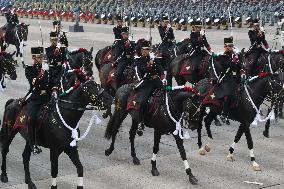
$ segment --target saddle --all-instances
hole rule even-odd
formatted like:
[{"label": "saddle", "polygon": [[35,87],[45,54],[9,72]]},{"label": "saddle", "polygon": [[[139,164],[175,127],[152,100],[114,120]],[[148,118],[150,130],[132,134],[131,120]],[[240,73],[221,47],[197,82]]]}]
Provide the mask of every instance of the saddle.
[{"label": "saddle", "polygon": [[[154,111],[156,108],[158,104],[158,98],[162,96],[164,92],[162,89],[156,89],[149,99],[145,106],[147,107],[147,112],[150,113],[154,113]],[[139,98],[139,94],[134,90],[133,91],[129,98],[128,97],[127,106],[127,110],[129,110],[133,109],[139,111],[141,107],[141,103]]]},{"label": "saddle", "polygon": [[[22,102],[21,107],[22,105],[22,108],[17,118],[13,127],[15,129],[25,129],[27,128],[28,120],[29,119],[27,115],[27,107],[26,102]],[[49,109],[47,104],[41,107],[40,110],[37,115],[38,115],[37,124],[37,130],[39,130],[41,128],[42,124],[45,119]]]},{"label": "saddle", "polygon": [[[192,74],[195,69],[195,64],[193,64],[192,59],[189,55],[183,55],[182,60],[181,59],[182,63],[180,69],[179,75],[192,75]],[[199,66],[198,73],[199,76],[201,76],[205,74],[206,70],[206,66],[209,59],[205,57],[203,57]]]},{"label": "saddle", "polygon": [[[107,83],[110,84],[112,83],[116,85],[117,84],[116,79],[117,73],[116,69],[117,71],[116,67],[112,67],[112,68],[108,75]],[[124,71],[123,73],[123,77],[124,79],[122,81],[122,85],[125,84],[126,84],[132,79],[133,79],[131,75],[132,74],[128,74],[131,72],[131,66],[127,66]]]},{"label": "saddle", "polygon": [[[218,96],[216,93],[217,89],[218,89],[218,85],[212,85],[212,83],[208,80],[210,79],[206,79],[206,81],[200,84],[199,82],[195,88],[199,93],[200,94],[199,96],[200,100],[203,105],[211,105],[215,106],[219,109],[223,109],[223,102]],[[239,98],[241,95],[239,89],[238,92],[236,90],[236,95],[233,97],[231,105],[231,108],[236,108],[238,105]]]}]

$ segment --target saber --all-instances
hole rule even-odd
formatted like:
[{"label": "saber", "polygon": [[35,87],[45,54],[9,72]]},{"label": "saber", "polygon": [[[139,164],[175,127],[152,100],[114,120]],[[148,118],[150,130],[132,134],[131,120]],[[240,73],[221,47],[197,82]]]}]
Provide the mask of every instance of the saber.
[{"label": "saber", "polygon": [[232,23],[231,10],[231,2],[228,8],[229,18],[230,23],[231,37],[233,37],[233,27]]},{"label": "saber", "polygon": [[43,48],[43,40],[42,29],[40,21],[38,21],[40,30],[41,38],[42,46]]}]

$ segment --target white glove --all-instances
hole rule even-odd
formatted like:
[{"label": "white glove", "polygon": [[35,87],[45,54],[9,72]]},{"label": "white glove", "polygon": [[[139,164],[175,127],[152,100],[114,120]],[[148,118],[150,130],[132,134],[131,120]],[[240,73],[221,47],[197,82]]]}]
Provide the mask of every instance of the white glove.
[{"label": "white glove", "polygon": [[169,24],[168,23],[167,28],[171,28],[171,25]]},{"label": "white glove", "polygon": [[44,71],[48,71],[49,70],[49,66],[47,62],[45,60],[42,64],[42,68]]},{"label": "white glove", "polygon": [[163,85],[167,85],[167,80],[164,78],[162,81]]},{"label": "white glove", "polygon": [[155,55],[153,52],[148,53],[150,54],[150,59],[155,59],[156,56]]},{"label": "white glove", "polygon": [[200,35],[203,36],[207,33],[206,32],[204,29],[200,31]]},{"label": "white glove", "polygon": [[57,99],[57,93],[55,92],[53,92],[52,95],[53,98]]},{"label": "white glove", "polygon": [[61,47],[61,43],[57,43],[57,46],[56,46],[59,50]]},{"label": "white glove", "polygon": [[261,32],[265,32],[265,30],[263,26],[261,26],[260,29]]}]

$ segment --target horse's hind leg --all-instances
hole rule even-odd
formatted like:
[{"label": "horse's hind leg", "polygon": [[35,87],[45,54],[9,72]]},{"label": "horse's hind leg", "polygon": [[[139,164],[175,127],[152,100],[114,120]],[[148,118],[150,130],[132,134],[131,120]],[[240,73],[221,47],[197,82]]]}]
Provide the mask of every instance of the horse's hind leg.
[{"label": "horse's hind leg", "polygon": [[57,189],[57,185],[56,180],[58,172],[58,160],[59,156],[61,153],[60,151],[60,153],[56,150],[50,150],[50,154],[51,168],[51,172],[52,180],[51,189]]},{"label": "horse's hind leg", "polygon": [[256,163],[254,155],[253,146],[253,142],[250,130],[249,125],[246,125],[245,129],[244,127],[244,132],[246,136],[248,148],[249,148],[250,152],[251,161],[253,166],[253,170],[256,171],[261,171],[261,170],[260,166]]},{"label": "horse's hind leg", "polygon": [[[2,148],[1,150],[2,156],[1,175],[1,182],[6,183],[8,182],[8,178],[7,174],[6,163],[7,155],[9,151],[9,147],[14,138],[17,133],[18,132],[11,131],[14,133],[11,133],[10,137],[6,140],[2,141]],[[4,130],[1,130],[1,131],[2,132]],[[1,128],[3,129],[5,128]],[[6,129],[8,129],[7,127]],[[2,137],[4,137],[3,135]]]},{"label": "horse's hind leg", "polygon": [[227,156],[227,160],[230,161],[234,161],[233,154],[235,147],[236,144],[238,143],[242,136],[244,132],[244,124],[240,124],[239,128],[235,137],[233,144],[230,146],[229,151],[229,155]]},{"label": "horse's hind leg", "polygon": [[[205,129],[206,127],[207,134],[210,139],[213,139],[212,132],[210,127],[213,121],[216,117],[216,114],[212,112],[210,112],[205,118],[204,120],[205,124]],[[205,145],[204,149],[208,152],[212,151],[211,150],[211,146],[209,142],[208,144]]]},{"label": "horse's hind leg", "polygon": [[36,187],[34,183],[32,181],[30,176],[29,165],[31,154],[31,149],[28,141],[26,141],[26,143],[24,151],[22,155],[23,159],[24,168],[25,174],[25,183],[28,184],[28,188],[31,189],[36,189]]},{"label": "horse's hind leg", "polygon": [[83,167],[81,161],[80,161],[77,147],[69,147],[68,149],[64,151],[69,157],[75,166],[76,166],[78,177],[77,189],[83,189]]},{"label": "horse's hind leg", "polygon": [[139,121],[140,120],[139,117],[139,112],[137,111],[133,111],[131,117],[132,115],[132,124],[131,128],[129,132],[129,138],[131,145],[131,157],[132,155],[134,165],[140,165],[140,161],[137,157],[136,155],[134,142],[137,129],[138,129]]},{"label": "horse's hind leg", "polygon": [[181,157],[183,161],[186,172],[189,177],[189,179],[190,183],[194,185],[198,184],[198,181],[192,173],[190,168],[186,157],[186,153],[184,148],[183,141],[179,136],[180,135],[173,135],[176,141],[177,146],[179,150]]}]

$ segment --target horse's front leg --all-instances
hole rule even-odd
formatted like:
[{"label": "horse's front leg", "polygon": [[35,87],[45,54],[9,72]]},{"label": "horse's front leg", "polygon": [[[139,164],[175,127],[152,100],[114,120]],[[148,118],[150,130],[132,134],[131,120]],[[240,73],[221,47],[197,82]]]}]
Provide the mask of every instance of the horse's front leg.
[{"label": "horse's front leg", "polygon": [[254,172],[255,171],[261,171],[261,169],[258,163],[256,163],[254,153],[253,146],[253,142],[250,130],[249,125],[245,125],[246,127],[244,128],[244,132],[247,140],[247,144],[250,152],[250,156]]},{"label": "horse's front leg", "polygon": [[191,184],[196,185],[198,184],[198,181],[192,173],[190,168],[186,157],[186,153],[184,148],[183,141],[179,136],[180,135],[173,135],[176,141],[177,146],[179,150],[181,157],[183,161],[186,172],[186,173],[189,177],[189,180]]},{"label": "horse's front leg", "polygon": [[59,156],[61,153],[60,151],[60,154],[57,150],[51,149],[50,152],[51,169],[51,173],[52,179],[51,189],[57,189],[57,181],[56,181],[58,173],[58,160]]},{"label": "horse's front leg", "polygon": [[77,189],[83,189],[83,167],[81,161],[80,161],[77,147],[70,147],[64,151],[69,157],[73,163],[76,167],[78,176],[78,180]]}]

